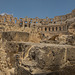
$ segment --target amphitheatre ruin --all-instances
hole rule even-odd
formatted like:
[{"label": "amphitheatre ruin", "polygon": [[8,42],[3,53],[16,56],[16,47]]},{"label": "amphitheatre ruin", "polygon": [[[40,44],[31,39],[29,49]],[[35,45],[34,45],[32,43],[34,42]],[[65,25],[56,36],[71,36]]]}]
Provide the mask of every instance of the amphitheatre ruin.
[{"label": "amphitheatre ruin", "polygon": [[75,8],[71,13],[65,14],[67,15],[56,16],[53,18],[46,17],[45,19],[41,19],[37,17],[33,18],[29,18],[26,16],[25,18],[21,18],[17,19],[17,17],[13,17],[12,15],[4,14],[5,15],[0,15],[0,75],[75,75]]}]

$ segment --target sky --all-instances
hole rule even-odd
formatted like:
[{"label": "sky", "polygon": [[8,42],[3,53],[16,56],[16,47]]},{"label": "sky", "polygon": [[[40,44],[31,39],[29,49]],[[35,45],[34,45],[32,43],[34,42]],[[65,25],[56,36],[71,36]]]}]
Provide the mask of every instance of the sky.
[{"label": "sky", "polygon": [[11,14],[15,17],[17,17],[19,19],[20,18],[24,18],[26,16],[30,17],[28,18],[33,18],[37,17],[42,18],[47,18],[45,17],[54,18],[52,17],[57,16],[64,15],[70,13],[74,8],[75,10],[75,0],[0,0],[0,14],[4,13]]}]

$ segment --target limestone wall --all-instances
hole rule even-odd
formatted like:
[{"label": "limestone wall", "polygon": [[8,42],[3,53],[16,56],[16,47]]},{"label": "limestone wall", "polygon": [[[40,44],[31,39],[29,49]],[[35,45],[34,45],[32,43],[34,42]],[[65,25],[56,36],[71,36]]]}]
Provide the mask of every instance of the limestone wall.
[{"label": "limestone wall", "polygon": [[18,41],[21,42],[19,41],[23,42],[21,41],[25,42],[29,41],[29,34],[25,32],[2,32],[2,41]]},{"label": "limestone wall", "polygon": [[[35,26],[39,27],[38,28],[38,30],[40,25],[42,28],[43,29],[40,28],[41,30],[50,31],[54,31],[61,30],[66,31],[63,29],[65,28],[67,32],[66,24],[67,26],[68,24],[66,23],[70,23],[68,22],[70,18],[71,22],[72,20],[75,16],[75,8],[71,13],[64,15],[58,16],[53,17],[55,18],[50,18],[46,17],[45,19],[41,19],[37,17],[33,18],[29,18],[26,16],[25,18],[21,18],[17,19],[18,18],[11,16],[13,15],[6,15],[8,14],[2,15],[0,15],[0,23],[2,27],[5,26],[5,31],[9,31],[7,30],[14,31],[15,30],[16,32],[19,28],[19,31],[25,31],[25,28],[28,28],[26,27],[31,28]],[[44,27],[49,26],[49,28],[48,29]],[[66,27],[63,28],[64,25]],[[59,28],[58,26],[59,24]]]},{"label": "limestone wall", "polygon": [[[15,65],[13,62],[18,62],[18,66],[19,65],[24,69],[31,73],[32,74],[38,74],[42,72],[43,73],[55,71],[60,69],[66,66],[71,65],[71,64],[70,62],[75,60],[75,52],[74,54],[75,47],[70,45],[62,45],[56,44],[58,45],[52,44],[45,44],[41,43],[43,44],[33,43],[22,43],[16,42],[18,43],[14,42],[5,42],[7,43],[3,44],[3,48],[6,52],[8,55],[8,56],[10,59],[12,65]],[[15,55],[19,56],[18,57],[18,60],[17,61],[13,61]],[[12,53],[12,58],[11,56]],[[22,70],[21,72],[23,73]],[[13,67],[15,66],[11,66]]]}]

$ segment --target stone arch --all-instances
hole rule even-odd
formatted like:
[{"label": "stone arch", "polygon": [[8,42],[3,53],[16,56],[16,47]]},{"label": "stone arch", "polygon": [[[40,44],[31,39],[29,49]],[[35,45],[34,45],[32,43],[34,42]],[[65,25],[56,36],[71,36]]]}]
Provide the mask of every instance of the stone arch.
[{"label": "stone arch", "polygon": [[29,26],[30,28],[30,24],[29,22]]},{"label": "stone arch", "polygon": [[10,22],[12,22],[12,19],[10,17]]},{"label": "stone arch", "polygon": [[57,32],[57,28],[56,26],[56,30]]},{"label": "stone arch", "polygon": [[50,28],[49,26],[49,30],[50,32]]},{"label": "stone arch", "polygon": [[47,31],[47,28],[45,26],[45,31]]},{"label": "stone arch", "polygon": [[6,22],[6,17],[4,17],[4,22]]},{"label": "stone arch", "polygon": [[52,27],[52,31],[54,31],[54,27]]},{"label": "stone arch", "polygon": [[25,27],[27,27],[27,24],[25,24]]},{"label": "stone arch", "polygon": [[61,27],[59,27],[59,31],[61,31]]},{"label": "stone arch", "polygon": [[15,23],[16,25],[17,21],[15,18]]}]

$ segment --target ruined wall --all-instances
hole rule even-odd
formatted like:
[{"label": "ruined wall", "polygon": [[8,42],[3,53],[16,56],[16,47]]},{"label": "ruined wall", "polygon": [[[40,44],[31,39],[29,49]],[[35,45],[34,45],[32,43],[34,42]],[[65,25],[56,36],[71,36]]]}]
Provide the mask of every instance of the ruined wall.
[{"label": "ruined wall", "polygon": [[2,41],[20,41],[18,42],[22,41],[20,42],[24,41],[22,42],[28,42],[29,40],[29,33],[23,32],[16,32],[12,31],[14,32],[2,32]]},{"label": "ruined wall", "polygon": [[1,14],[0,17],[0,24],[3,28],[4,26],[4,29],[0,28],[1,31],[20,31],[29,32],[30,34],[32,27],[37,27],[35,26],[39,27],[36,29],[42,32],[46,32],[49,33],[53,32],[51,33],[58,32],[56,33],[60,32],[61,32],[61,33],[65,31],[66,33],[68,30],[69,25],[73,22],[71,21],[75,22],[72,20],[75,20],[75,8],[71,13],[64,15],[58,16],[53,17],[55,18],[50,18],[46,17],[45,19],[41,19],[37,17],[35,18],[29,18],[26,16],[25,18],[21,18],[17,19],[18,18],[11,16],[13,15],[8,15],[6,14],[2,16]]},{"label": "ruined wall", "polygon": [[[33,43],[26,43],[6,42],[7,43],[3,44],[3,48],[6,52],[7,53],[9,58],[10,58],[10,61],[12,65],[13,68],[15,65],[15,64],[13,63],[18,62],[18,66],[19,66],[18,70],[20,73],[24,71],[24,73],[27,72],[32,74],[36,74],[43,73],[51,72],[59,70],[64,67],[69,65],[73,65],[72,61],[73,63],[75,59],[75,51],[74,53],[75,48],[74,46],[68,45],[60,45],[56,44],[58,45],[52,44],[45,44],[41,43],[43,44]],[[18,60],[14,61],[16,60],[12,60],[16,58],[15,55],[19,56],[18,57]],[[22,70],[19,69],[23,68],[22,69]]]}]

